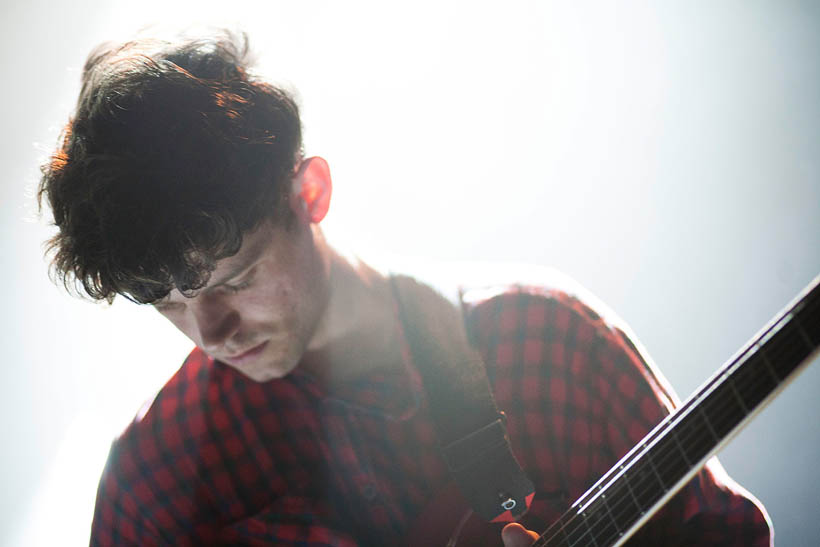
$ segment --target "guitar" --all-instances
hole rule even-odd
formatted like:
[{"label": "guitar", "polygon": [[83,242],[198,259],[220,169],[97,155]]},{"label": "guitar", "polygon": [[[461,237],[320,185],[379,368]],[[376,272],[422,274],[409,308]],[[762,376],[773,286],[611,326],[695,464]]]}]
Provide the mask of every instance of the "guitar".
[{"label": "guitar", "polygon": [[[677,409],[652,430],[585,493],[534,542],[536,547],[619,546],[629,538],[702,468],[705,462],[716,453],[820,353],[820,275]],[[456,529],[447,545],[455,545],[456,540],[472,546]],[[477,533],[480,528],[475,524],[466,527],[464,518],[459,526]],[[458,499],[458,494],[450,492],[449,499]]]}]

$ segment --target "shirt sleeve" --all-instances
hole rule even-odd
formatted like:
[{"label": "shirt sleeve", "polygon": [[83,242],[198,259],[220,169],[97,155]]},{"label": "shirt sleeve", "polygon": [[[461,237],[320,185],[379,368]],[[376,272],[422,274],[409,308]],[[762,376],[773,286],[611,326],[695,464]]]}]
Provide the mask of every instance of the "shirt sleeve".
[{"label": "shirt sleeve", "polygon": [[199,377],[202,355],[196,351],[191,353],[183,366],[145,406],[112,445],[98,487],[90,539],[91,546],[126,545],[195,545],[206,543],[214,536],[218,521],[212,488],[204,478],[202,461],[209,454],[203,414],[199,411],[200,385],[190,380]]},{"label": "shirt sleeve", "polygon": [[121,442],[118,438],[112,445],[98,488],[91,530],[90,546],[99,546],[122,545],[133,546],[140,545],[151,546],[175,543],[179,545],[191,545],[194,538],[184,536],[181,532],[168,529],[157,522],[155,516],[161,505],[152,485],[153,481],[148,477],[144,480],[138,480],[133,473],[139,473],[137,466],[129,465],[134,460],[128,455],[123,455]]},{"label": "shirt sleeve", "polygon": [[[312,500],[289,488],[282,475],[298,480],[310,466],[284,465],[293,458],[303,464],[307,459],[282,454],[280,465],[274,464],[267,442],[287,446],[306,442],[304,438],[289,437],[279,431],[277,424],[284,420],[280,407],[270,402],[296,390],[284,385],[258,384],[249,380],[239,384],[240,377],[227,369],[222,374],[212,370],[203,354],[195,350],[183,366],[152,401],[113,443],[98,488],[90,540],[91,546],[218,545],[290,545],[304,547],[348,547],[355,545],[328,504]],[[291,423],[305,415],[305,402],[295,403]]]},{"label": "shirt sleeve", "polygon": [[319,515],[327,512],[327,508],[317,507],[318,502],[299,496],[283,496],[257,514],[231,524],[220,530],[216,543],[220,545],[276,546],[309,547],[355,547],[359,544],[347,533],[335,528],[324,521]]},{"label": "shirt sleeve", "polygon": [[[551,524],[673,409],[677,402],[660,375],[609,313],[606,319],[583,301],[562,291],[535,287],[519,287],[474,307],[469,322],[484,356],[498,405],[507,413],[510,439],[518,459],[536,485],[536,498],[530,511],[532,527]],[[725,474],[715,458],[630,539],[630,545],[741,545],[766,546],[771,544],[770,523],[763,507]]]},{"label": "shirt sleeve", "polygon": [[[629,545],[675,545],[768,546],[772,543],[769,518],[759,501],[730,478],[714,456],[695,477],[685,486],[645,525],[630,540]],[[618,460],[635,445],[656,425],[666,417],[676,404],[675,397],[665,389],[665,380],[622,329],[605,323],[596,330],[600,341],[596,346],[592,371],[598,366],[603,377],[611,380],[606,382],[588,376],[584,381],[589,385],[593,395],[606,402],[607,411],[605,430],[612,458]],[[593,321],[603,321],[593,316]]]},{"label": "shirt sleeve", "polygon": [[[206,517],[201,510],[204,500],[198,495],[185,500],[180,491],[176,499],[171,491],[161,493],[150,487],[156,480],[147,476],[141,481],[129,476],[127,464],[123,466],[120,449],[115,441],[98,490],[90,544],[96,546],[224,545],[318,547],[354,547],[358,544],[346,532],[336,529],[324,522],[321,516],[325,511],[311,500],[297,496],[283,496],[255,514],[231,523],[218,523],[216,516]],[[188,504],[194,513],[183,514],[167,506],[174,501]],[[168,473],[155,468],[149,474],[164,475]]]}]

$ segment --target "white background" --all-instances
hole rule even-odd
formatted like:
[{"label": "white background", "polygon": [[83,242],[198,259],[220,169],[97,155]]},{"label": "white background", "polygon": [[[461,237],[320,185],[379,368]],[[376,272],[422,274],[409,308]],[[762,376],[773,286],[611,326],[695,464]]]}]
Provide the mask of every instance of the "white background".
[{"label": "white background", "polygon": [[[109,308],[69,298],[48,281],[41,243],[48,235],[47,218],[31,221],[38,166],[53,148],[79,90],[79,71],[90,48],[104,40],[119,40],[148,22],[238,24],[250,33],[264,75],[298,90],[303,112],[306,151],[329,159],[336,189],[327,227],[331,239],[366,253],[385,252],[452,260],[514,261],[557,266],[598,295],[631,325],[681,396],[686,396],[820,271],[820,3],[808,1],[617,2],[504,2],[492,3],[210,2],[8,2],[0,11],[2,132],[1,233],[2,346],[6,355],[0,378],[1,457],[0,542],[5,545],[78,545],[86,543],[96,484],[111,439],[179,364],[191,345],[151,310],[120,302]],[[820,367],[816,362],[723,451],[721,458],[730,473],[764,502],[774,520],[779,546],[814,544],[819,536]]]}]

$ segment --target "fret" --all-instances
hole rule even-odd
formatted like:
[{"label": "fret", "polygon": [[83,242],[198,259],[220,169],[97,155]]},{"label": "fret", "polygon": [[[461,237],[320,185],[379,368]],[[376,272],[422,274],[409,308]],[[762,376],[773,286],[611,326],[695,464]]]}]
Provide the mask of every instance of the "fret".
[{"label": "fret", "polygon": [[591,527],[588,521],[587,516],[585,513],[581,513],[580,515],[586,526],[588,533],[588,534],[592,540],[593,546],[598,547],[598,544],[595,537],[595,533],[593,532]]},{"label": "fret", "polygon": [[702,417],[704,422],[712,437],[714,442],[717,443],[722,439],[716,432],[712,425],[711,420],[705,412],[703,405],[698,405],[697,409],[699,413]]},{"label": "fret", "polygon": [[[601,496],[602,503],[606,510],[606,512],[615,528],[619,538],[620,537],[623,536],[623,532],[620,527],[617,521],[614,517],[609,506],[609,504],[606,500],[606,494],[602,493]],[[603,486],[599,486],[599,490],[603,490]]]},{"label": "fret", "polygon": [[807,346],[811,351],[818,345],[813,342],[803,326],[801,319],[798,315],[793,315],[792,318],[793,322],[797,328],[798,331],[805,342]]},{"label": "fret", "polygon": [[676,437],[676,441],[680,449],[684,452],[687,457],[687,463],[690,467],[699,461],[715,444],[707,431],[709,427],[702,423],[704,420],[701,414],[696,412],[691,412],[683,417],[675,427],[680,432]]},{"label": "fret", "polygon": [[[574,543],[570,538],[567,532],[567,529],[575,517],[575,515],[570,513],[565,513],[556,523],[558,530],[550,537],[549,541],[556,540],[559,545],[573,545]],[[552,527],[546,532],[548,533],[554,527]],[[548,545],[546,540],[543,545]],[[546,538],[546,534],[542,537]],[[562,538],[559,538],[559,533]]]},{"label": "fret", "polygon": [[560,531],[564,538],[565,543],[569,545],[573,545],[567,533],[567,527],[570,523],[565,523],[560,527]]},{"label": "fret", "polygon": [[574,545],[582,544],[583,538],[589,533],[583,529],[588,528],[588,523],[580,510],[571,520],[567,522],[563,530],[567,545]]},{"label": "fret", "polygon": [[[570,544],[575,545],[589,545],[590,541],[589,537],[592,536],[592,543],[598,546],[600,538],[606,538],[606,530],[609,525],[607,521],[604,521],[601,509],[601,499],[597,498],[587,505],[578,511],[577,516],[583,522],[583,527],[577,525],[570,535]],[[580,532],[577,536],[573,532]]]},{"label": "fret", "polygon": [[803,309],[801,310],[799,319],[801,323],[800,325],[807,333],[811,342],[814,347],[820,346],[820,296],[812,302],[807,302]]},{"label": "fret", "polygon": [[781,379],[776,372],[768,356],[767,351],[764,347],[758,344],[758,350],[757,354],[761,356],[766,369],[776,385],[780,383]]},{"label": "fret", "polygon": [[[651,468],[661,487],[664,491],[668,490],[666,485],[658,471],[652,455],[650,451],[646,451],[644,456],[649,463],[649,467]],[[642,447],[646,448],[645,443]]]},{"label": "fret", "polygon": [[656,463],[658,464],[660,473],[664,478],[664,483],[674,484],[677,480],[690,466],[684,453],[676,438],[672,438],[667,431],[667,436],[657,445],[655,451],[657,455]]},{"label": "fret", "polygon": [[746,405],[741,396],[732,378],[727,378],[726,381],[739,404],[745,414],[747,415],[749,414],[749,410]]},{"label": "fret", "polygon": [[735,425],[745,417],[744,409],[736,402],[736,398],[732,396],[729,392],[731,388],[724,377],[716,389],[700,405],[708,415],[712,416],[711,423],[716,433],[721,437],[727,435]]},{"label": "fret", "polygon": [[646,512],[652,505],[659,496],[656,482],[651,474],[639,460],[633,466],[633,471],[631,479],[633,488],[636,492],[636,495],[641,506],[642,511]]},{"label": "fret", "polygon": [[771,379],[771,375],[764,370],[765,364],[761,351],[753,354],[743,362],[741,367],[736,370],[732,375],[733,384],[743,397],[747,409],[753,409],[780,383]]},{"label": "fret", "polygon": [[[612,526],[614,526],[615,532],[619,537],[623,535],[621,528],[617,520],[612,513],[603,485],[599,483],[598,486],[599,496],[597,501],[592,504],[598,506],[593,508],[595,514],[601,513],[602,511],[600,507],[603,506],[603,510],[609,518]],[[601,517],[599,517],[596,522],[600,522]],[[603,531],[606,531],[606,524]],[[607,539],[611,536],[607,535]]]},{"label": "fret", "polygon": [[532,547],[547,547],[552,544],[557,547],[564,546],[570,546],[574,544],[567,533],[567,528],[576,516],[576,514],[571,512],[566,512],[541,535]]},{"label": "fret", "polygon": [[578,513],[584,521],[586,532],[577,538],[578,542],[573,541],[572,544],[576,543],[586,545],[591,544],[587,536],[591,536],[593,544],[611,545],[612,539],[623,535],[620,525],[610,509],[608,501],[603,491],[603,487],[599,484],[598,488],[599,494],[588,506]]},{"label": "fret", "polygon": [[668,432],[668,436],[672,438],[676,447],[677,447],[678,451],[683,457],[684,462],[686,463],[687,467],[691,467],[692,463],[689,458],[674,429]]},{"label": "fret", "polygon": [[645,512],[643,508],[639,502],[630,484],[626,473],[623,466],[620,466],[620,468],[623,473],[621,479],[625,484],[630,495],[641,515],[643,515]]},{"label": "fret", "polygon": [[[816,345],[806,345],[800,332],[802,326],[798,322],[794,320],[796,313],[792,316],[792,321],[782,327],[778,332],[771,336],[771,340],[767,344],[767,349],[776,369],[781,372],[784,377],[791,373],[797,366],[801,362],[810,355]],[[801,318],[805,318],[805,314],[801,314]],[[800,341],[796,340],[800,337]]]},{"label": "fret", "polygon": [[[613,496],[608,496],[606,502],[610,510],[614,526],[607,524],[602,527],[608,535],[608,545],[615,543],[619,537],[625,536],[633,524],[642,518],[663,494],[667,492],[667,488],[657,488],[663,481],[639,464],[639,465],[627,468],[620,466],[621,476],[606,488],[606,492],[611,493]],[[614,495],[614,503],[609,503]]]}]

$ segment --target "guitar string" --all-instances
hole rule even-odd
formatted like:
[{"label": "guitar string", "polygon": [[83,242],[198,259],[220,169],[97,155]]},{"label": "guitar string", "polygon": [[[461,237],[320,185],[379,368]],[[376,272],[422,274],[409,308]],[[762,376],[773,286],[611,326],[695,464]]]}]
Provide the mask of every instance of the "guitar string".
[{"label": "guitar string", "polygon": [[[564,531],[569,526],[576,515],[576,511],[570,510],[562,515],[541,537],[547,537],[547,534],[554,531],[553,537]],[[589,491],[587,495],[582,496],[572,505],[583,505],[587,499],[591,498],[597,495],[597,491]],[[612,469],[604,475],[600,482],[603,483],[607,482],[607,477],[616,475],[620,471],[621,467]],[[654,439],[665,434],[667,430],[665,427],[654,432],[646,442],[649,442]],[[702,394],[722,378],[722,376],[718,376],[700,390],[698,394]],[[624,461],[623,467],[628,466],[630,462],[634,461],[641,451],[635,451],[630,459]],[[623,488],[621,483],[615,483],[614,488]],[[685,404],[681,407],[681,411],[689,406]],[[691,403],[691,400],[686,403]]]},{"label": "guitar string", "polygon": [[[610,495],[617,500],[625,500],[628,512],[633,507],[633,503],[626,501],[628,497],[632,497],[635,492],[629,492],[629,488],[632,486],[628,481],[618,481],[608,488],[612,494]],[[574,533],[580,525],[576,521],[579,516],[577,512],[571,510],[563,515],[563,517],[571,515],[571,518],[567,519],[562,523],[560,518],[556,524],[561,526],[552,537],[562,533],[566,537]],[[659,452],[653,461],[658,466],[663,467],[666,462],[666,454]],[[671,421],[670,424],[658,431],[652,438],[662,437],[667,435],[671,425]],[[573,505],[583,505],[587,497],[591,498],[597,495],[599,491],[593,491],[588,495],[581,498]],[[624,463],[622,467],[628,467],[632,462],[636,460],[641,451],[637,451],[635,455]],[[725,379],[725,376],[721,375],[716,378],[707,387],[711,387]],[[681,407],[681,411],[691,406],[698,401],[697,397],[689,400],[690,405],[685,405]],[[567,528],[571,528],[576,526],[571,532],[567,532]],[[679,454],[677,450],[669,453]],[[624,513],[619,511],[618,516]],[[620,467],[615,471],[620,471]],[[609,510],[613,509],[612,505]],[[547,534],[550,530],[544,533]],[[642,494],[645,492],[638,492]]]},{"label": "guitar string", "polygon": [[[765,383],[767,387],[765,390],[766,394],[776,388],[780,383],[780,381],[776,381],[773,389],[771,386],[773,380],[769,374],[769,371],[758,371],[759,374],[745,376],[741,374],[737,375],[737,377],[730,377],[729,381],[741,385],[742,389],[747,390],[750,388],[757,390]],[[613,515],[611,519],[612,522],[607,521],[604,517],[599,516],[592,525],[587,522],[583,522],[583,526],[587,528],[578,539],[583,539],[586,535],[593,534],[593,542],[597,534],[605,533],[609,529],[609,534],[607,537],[607,541],[614,539],[620,535],[620,530]],[[795,342],[794,338],[797,336],[793,328],[791,333],[786,332],[786,328],[796,327],[797,332],[803,328],[801,324],[803,319],[811,319],[811,317],[799,317],[794,323],[784,326],[783,333],[785,336],[790,334],[791,338],[788,338],[779,340],[779,345],[775,346],[767,347],[765,353],[773,354],[778,352],[789,351],[789,348],[795,345],[791,342]],[[669,450],[664,456],[659,450],[658,454],[662,456],[659,458],[653,458],[651,451],[647,459],[650,464],[655,463],[655,467],[663,466],[666,459],[665,455],[678,455],[682,454],[686,457],[682,445],[679,450]],[[563,530],[559,530],[559,533],[563,532],[572,545],[574,541],[568,537],[579,529],[580,525],[574,526],[573,532],[567,533],[566,530],[567,527],[572,527],[574,518],[570,518],[562,526]],[[764,365],[772,371],[773,364],[765,362],[766,357],[762,351],[760,353],[752,356],[748,359],[756,359],[757,361],[758,368]],[[601,501],[600,506],[597,508],[593,508],[593,512],[603,511],[600,507],[601,505],[611,515],[613,507],[608,501]],[[818,344],[816,344],[809,339],[808,334],[804,332],[800,332],[809,349],[809,354]],[[703,451],[702,453],[698,453],[701,457],[714,447],[714,443],[707,442]],[[655,477],[665,491],[668,491],[661,477],[659,472],[655,472]],[[638,469],[636,474],[639,478],[642,474],[644,478],[651,474],[646,472],[645,465],[643,469]],[[755,409],[765,397],[765,393],[762,397],[751,405]],[[699,415],[702,422],[708,425],[710,420],[704,415]],[[634,508],[631,504],[627,504],[627,513],[634,513]],[[600,528],[600,523],[604,523],[603,530],[605,532],[595,532],[596,528]],[[814,324],[820,324],[820,305],[817,309],[818,321]],[[692,436],[690,435],[684,440],[690,443],[689,446],[691,447]],[[773,355],[769,359],[774,359],[775,363],[778,359],[779,355]],[[686,418],[691,418],[692,414],[681,418],[679,423],[681,422]],[[545,540],[550,540],[558,534],[555,534],[549,538],[542,536]],[[720,402],[720,400],[707,401],[701,401],[707,403],[712,402],[710,403]],[[812,316],[812,310],[808,309],[804,310],[810,313],[806,315]],[[796,368],[796,364],[786,375],[786,376]],[[650,485],[649,489],[653,491],[657,489]],[[642,491],[644,492],[639,492],[640,495],[646,494],[647,490]],[[712,404],[714,410],[719,410],[719,408]],[[641,515],[636,515],[633,521],[638,519]],[[624,488],[617,485],[621,488],[616,488],[616,490],[623,490]],[[724,387],[726,385],[723,381],[720,387]],[[693,422],[689,422],[689,427],[692,427]],[[700,429],[693,431],[696,435]],[[756,397],[760,395],[756,391],[751,393],[757,393]],[[619,517],[624,513],[619,511]],[[805,307],[808,308],[814,308],[810,305]],[[722,375],[718,378],[727,378]],[[620,498],[625,500],[625,495]],[[650,505],[654,504],[655,498]],[[586,517],[581,520],[587,521]],[[818,338],[820,338],[820,331],[818,334]],[[802,359],[795,359],[798,361],[802,361]],[[661,463],[656,463],[658,459]],[[640,506],[636,502],[635,506]],[[614,524],[615,530],[612,529]],[[742,421],[743,417],[739,419]],[[629,481],[628,477],[626,482]],[[614,508],[617,509],[618,505]],[[805,314],[799,314],[802,316]],[[724,415],[722,412],[720,415]]]},{"label": "guitar string", "polygon": [[[738,358],[743,361],[742,365],[730,372],[732,367],[738,360],[728,367],[726,373],[717,376],[714,381],[709,383],[707,388],[714,386],[716,391],[732,384],[756,398],[760,395],[758,391],[765,383],[764,395],[759,400],[755,400],[749,409],[743,407],[749,403],[741,403],[732,397],[732,406],[736,411],[739,405],[744,416],[735,421],[735,426],[759,406],[768,394],[773,391],[792,373],[799,363],[794,364],[783,378],[773,379],[770,374],[775,362],[794,345],[795,339],[801,337],[795,331],[803,328],[801,324],[804,319],[812,319],[812,315],[816,312],[820,315],[819,301],[805,303],[799,317],[795,314],[792,321],[783,326],[775,336],[781,336],[780,340],[772,340],[776,345],[766,344],[753,353],[745,352]],[[615,527],[607,538],[607,542],[620,535],[620,530],[612,511],[625,508],[625,511],[618,511],[617,516],[634,514],[636,506],[640,512],[628,521],[627,528],[642,515],[644,510],[636,500],[648,493],[658,489],[650,484],[646,489],[630,493],[636,498],[634,503],[621,502],[615,501],[619,505],[614,506],[604,498],[599,499],[597,507],[593,508],[593,512],[610,512],[611,522],[606,520],[606,516],[596,518],[595,523],[589,524],[588,517],[584,517],[580,514],[571,510],[566,513],[555,523],[561,526],[552,536],[547,537],[548,529],[540,538],[550,542],[561,533],[570,541],[570,545],[577,544],[569,536],[584,526],[588,529],[582,532],[577,540],[583,539],[591,533],[595,539],[594,528],[604,522],[604,533],[610,528]],[[710,424],[710,418],[703,414],[695,414],[699,407],[713,412],[712,423],[715,417],[725,417],[726,413],[721,411],[729,408],[725,403],[721,408],[722,399],[711,400],[707,398],[702,400],[697,396],[689,399],[690,404],[681,407],[681,411],[687,409],[686,415],[675,421],[677,425],[673,427],[672,422],[657,433],[664,437],[668,435],[686,444],[692,449],[692,441],[697,441],[702,444],[706,439],[700,434],[702,430],[694,429],[687,435],[684,429],[683,438],[675,433],[673,429],[680,426],[687,419],[694,420],[697,415],[703,424],[706,424],[711,434],[714,430],[721,431],[724,427],[715,423]],[[662,445],[658,448],[657,454],[653,454],[651,449],[645,453],[645,462],[638,462],[637,467],[632,474],[645,484],[647,476],[654,475],[652,482],[658,482],[664,493],[669,490],[661,477],[670,471],[676,472],[675,467],[680,468],[680,456],[683,456],[687,471],[691,467],[688,462],[689,457],[682,445],[676,449],[671,447],[665,450],[666,446]],[[614,497],[618,500],[626,500],[626,491],[632,487],[629,483],[628,475],[614,484],[610,498]],[[721,440],[715,438],[713,442],[706,441],[706,450],[702,452],[696,452],[698,461]],[[755,365],[760,369],[757,374],[747,374],[743,369],[752,370],[752,367],[746,368],[745,363]],[[809,354],[816,347],[811,340],[800,338],[809,346]],[[660,470],[670,463],[669,456],[674,458],[672,467]],[[652,500],[649,505],[653,505],[663,494]],[[649,473],[646,468],[654,465],[655,469]],[[560,522],[569,514],[573,515],[565,522]],[[694,421],[689,421],[688,427],[693,428]],[[628,465],[636,459],[637,455],[625,464]],[[574,526],[573,530],[568,533],[566,529]],[[590,497],[598,494],[594,491]],[[730,425],[729,431],[735,427]],[[791,334],[786,329],[792,329]],[[700,397],[705,390],[701,390]],[[770,370],[761,370],[765,367]],[[673,483],[678,481],[673,479]]]},{"label": "guitar string", "polygon": [[[633,488],[646,484],[647,478],[654,473],[647,472],[647,467],[654,465],[664,471],[655,471],[654,476],[647,489],[637,491],[636,498],[643,500],[646,493],[658,490],[652,485],[657,482],[664,491],[669,491],[662,478],[668,467],[674,471],[676,467],[680,469],[681,455],[685,460],[692,459],[699,459],[714,447],[714,442],[707,441],[702,434],[702,429],[690,430],[691,435],[685,435],[687,429],[683,429],[684,435],[676,435],[672,429],[671,437],[679,437],[689,447],[688,451],[681,446],[677,450],[673,448],[665,452],[661,449],[654,455],[651,450],[647,455],[643,469],[639,466],[633,473],[633,482],[637,477],[638,483]],[[765,397],[765,393],[761,398],[760,388],[765,386],[764,392],[768,393],[777,387],[780,383],[779,378],[776,382],[763,367],[769,365],[765,361],[766,357],[762,352],[751,357],[758,370],[744,367],[744,371],[751,370],[758,373],[752,375],[740,373],[736,376],[727,376],[720,387],[725,387],[727,382],[734,383],[745,393],[751,395],[754,399],[748,405],[755,409]],[[607,534],[606,541],[616,538],[621,532],[614,515],[610,521],[604,516],[597,516],[594,523],[583,522],[583,526],[587,529],[576,539],[580,540],[591,534],[595,538]],[[620,519],[625,513],[636,520],[641,516],[635,514],[635,506],[643,510],[638,502],[634,507],[628,503],[614,506],[609,502],[602,499],[598,507],[592,509],[593,513],[606,511],[611,515],[615,511]],[[705,424],[710,424],[706,415],[691,414],[681,417],[677,423],[682,424],[689,418],[688,427],[692,428],[698,418]],[[765,353],[775,353],[785,345],[793,345],[789,342],[794,342],[795,335],[793,331],[790,339],[780,340],[780,347],[775,346]],[[570,536],[579,530],[579,524],[567,535],[573,545],[574,543]],[[721,400],[706,400],[702,403],[711,403],[713,408]],[[669,467],[668,455],[673,457],[672,466]],[[581,521],[589,521],[589,517],[582,515]],[[718,430],[722,430],[724,426],[715,424]],[[748,413],[745,409],[741,409],[745,417]],[[737,406],[740,402],[735,402],[735,410],[738,410]],[[657,498],[651,498],[651,506]],[[685,468],[691,467],[687,460]],[[718,416],[725,416],[725,413],[719,413]],[[627,476],[625,483],[631,481]],[[779,356],[773,355],[775,361]],[[710,410],[721,410],[717,407]]]},{"label": "guitar string", "polygon": [[[690,414],[679,419],[678,424],[688,424],[690,430],[682,429],[682,434],[676,433],[674,429],[668,429],[667,436],[675,441],[661,446],[655,453],[650,449],[635,469],[627,472],[622,490],[632,489],[636,501],[632,504],[625,495],[619,498],[616,491],[614,504],[605,498],[600,499],[598,506],[591,509],[595,513],[611,512],[613,519],[607,520],[606,515],[594,517],[591,512],[581,516],[581,520],[595,520],[590,524],[583,524],[587,529],[573,540],[574,533],[569,534],[572,544],[585,540],[589,536],[600,539],[606,544],[620,535],[621,528],[639,518],[647,508],[669,490],[669,486],[673,483],[691,467],[691,460],[698,460],[713,447],[717,440],[708,441],[702,430],[692,430],[693,419],[709,420],[696,413]],[[661,489],[660,495],[655,495],[658,491],[658,485]],[[742,386],[743,391],[752,386]],[[757,388],[762,384],[755,382]],[[707,400],[703,403],[715,402]],[[655,470],[650,470],[654,464]],[[677,446],[678,442],[684,444]]]},{"label": "guitar string", "polygon": [[[576,513],[573,518],[564,524],[562,532],[571,545],[575,545],[592,535],[594,545],[600,544],[595,538],[602,538],[606,544],[620,535],[622,524],[626,528],[643,514],[646,508],[640,502],[646,500],[646,494],[656,492],[659,485],[662,490],[661,495],[651,499],[647,505],[651,505],[669,489],[663,478],[671,472],[678,473],[681,467],[681,457],[689,459],[683,447],[675,447],[671,444],[659,446],[658,452],[654,454],[649,450],[636,467],[621,480],[613,485],[609,499],[616,499],[614,503],[605,498],[600,498],[592,508],[582,513]],[[697,440],[699,444],[704,440],[701,435],[676,435],[671,427],[664,430],[664,437],[677,439],[691,447],[692,441]],[[611,519],[607,520],[607,515],[599,516],[591,523],[592,518],[605,511],[610,513]],[[646,468],[654,464],[655,472],[648,472]],[[691,416],[691,414],[682,418],[678,423]],[[707,443],[710,448],[715,443]],[[733,381],[726,377],[724,381]],[[686,465],[687,470],[692,466]],[[671,482],[677,482],[674,478]],[[575,534],[580,531],[580,535]]]},{"label": "guitar string", "polygon": [[[724,380],[726,376],[725,374],[719,374],[705,385],[695,394],[688,399],[677,411],[681,413],[698,402],[705,393]],[[621,467],[612,469],[604,475],[604,477],[600,482],[607,482],[607,477],[614,476],[618,474],[623,467],[627,467],[631,462],[635,460],[642,451],[636,450],[629,459],[626,460]],[[664,436],[668,430],[669,424],[653,432],[654,433],[643,442],[647,444],[656,438]],[[562,524],[561,520],[575,515],[574,511],[570,510],[563,514],[561,518],[549,528],[545,534],[557,528]],[[597,495],[597,491],[591,491],[587,494],[578,499],[573,505],[583,505],[588,499]],[[737,360],[724,368],[728,371],[737,361]],[[744,353],[739,357],[743,357]]]},{"label": "guitar string", "polygon": [[[817,345],[820,345],[820,332],[816,333],[819,340],[817,344],[810,340],[809,335],[804,329],[802,323],[804,319],[813,320],[812,314],[816,313],[818,320],[811,324],[820,325],[820,304],[816,307],[808,302],[803,311],[807,313],[799,313],[794,322],[785,325],[781,336],[787,338],[778,340],[778,345],[766,346],[764,350],[749,358],[756,360],[758,369],[765,365],[767,371],[756,371],[760,374],[744,375],[748,369],[744,367],[744,371],[732,376],[729,382],[741,386],[742,389],[748,393],[752,393],[756,397],[760,398],[749,405],[755,408],[765,398],[765,394],[767,394],[779,385],[781,381],[771,378],[770,372],[773,373],[775,364],[766,361],[767,354],[775,354],[770,356],[776,363],[779,357],[778,352],[782,354],[789,351],[795,345],[800,346],[801,344],[795,344],[797,335],[800,334],[805,342],[809,351],[804,357],[808,355]],[[695,452],[699,457],[705,455],[715,444],[707,442],[705,446],[700,448],[701,452]],[[605,519],[602,521],[600,516],[592,526],[596,526],[601,522],[605,522],[605,529],[610,528],[610,523]],[[699,418],[705,425],[709,426],[710,422],[708,417],[700,414]],[[656,462],[659,458],[654,458],[651,451],[647,459],[650,465]],[[661,478],[659,473],[655,472],[655,476],[663,488],[667,488]],[[611,514],[612,508],[608,502],[602,502],[606,510]],[[676,452],[680,452],[685,456],[686,454],[682,446],[680,450],[672,450],[670,453],[674,456]],[[645,469],[639,469],[637,474],[640,477],[642,470],[644,477],[649,475]],[[765,383],[766,385],[764,391],[764,395],[760,396],[759,388]],[[661,454],[661,465],[669,462],[662,462],[667,459],[659,450],[657,454]],[[691,436],[686,440],[690,449],[693,445],[691,442]],[[686,418],[693,420],[693,415],[680,418],[681,422]],[[712,410],[720,410],[712,404]],[[690,421],[688,427],[691,428],[694,422]],[[723,425],[717,426],[719,430],[723,430]],[[617,529],[617,525],[613,516],[613,523]],[[802,359],[795,358],[794,361],[801,361]],[[719,416],[725,416],[725,413],[720,413]],[[702,430],[699,427],[694,433]],[[691,459],[701,459],[696,456]],[[755,391],[748,391],[750,387]],[[643,495],[646,491],[638,493]],[[619,533],[614,531],[612,532],[616,535]],[[694,421],[699,417],[694,416]],[[774,387],[771,386],[774,379]],[[567,522],[564,527],[571,523]],[[725,387],[725,383],[720,387]],[[632,511],[631,506],[628,510]],[[713,399],[711,403],[716,402]],[[574,531],[578,529],[577,525]],[[594,533],[592,529],[588,530]],[[796,365],[791,369],[796,368]],[[790,328],[791,332],[788,332]]]}]

